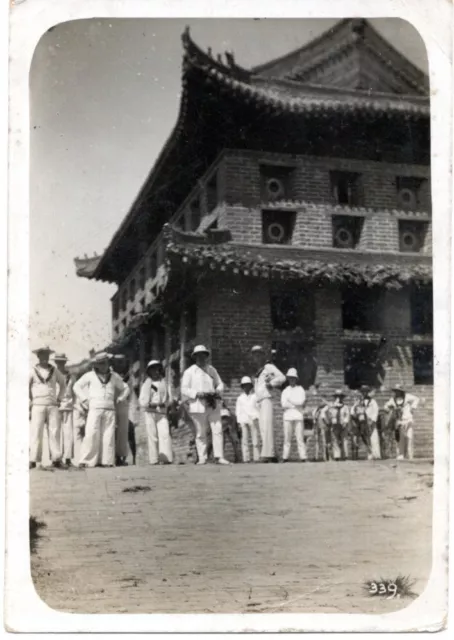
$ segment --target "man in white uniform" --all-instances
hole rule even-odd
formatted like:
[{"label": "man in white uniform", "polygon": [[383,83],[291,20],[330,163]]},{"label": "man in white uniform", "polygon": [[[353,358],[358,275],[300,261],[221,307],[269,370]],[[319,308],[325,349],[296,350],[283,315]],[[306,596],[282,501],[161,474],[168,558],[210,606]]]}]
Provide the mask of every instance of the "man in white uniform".
[{"label": "man in white uniform", "polygon": [[147,377],[141,387],[139,399],[139,404],[144,413],[148,444],[149,464],[156,465],[161,461],[164,463],[173,463],[172,443],[170,433],[169,421],[167,415],[167,409],[169,401],[169,395],[165,379],[162,374],[162,366],[160,362],[156,360],[151,360],[147,366]]},{"label": "man in white uniform", "polygon": [[401,460],[406,457],[411,460],[414,454],[414,432],[413,411],[416,410],[419,404],[419,398],[407,392],[400,385],[393,388],[393,397],[385,404],[384,408],[386,412],[394,411],[396,416],[396,426],[398,430],[398,438],[399,436],[397,460]]},{"label": "man in white uniform", "polygon": [[243,462],[250,462],[249,443],[249,432],[250,432],[252,448],[252,457],[254,462],[258,462],[260,458],[259,443],[259,414],[252,381],[250,377],[244,376],[241,380],[242,393],[238,396],[236,404],[236,418],[241,430],[242,440],[241,441]]},{"label": "man in white uniform", "polygon": [[29,380],[29,396],[31,407],[31,429],[30,460],[29,467],[33,468],[42,461],[42,451],[44,427],[47,428],[50,458],[54,467],[60,467],[62,455],[61,444],[59,405],[65,395],[65,379],[57,369],[49,363],[50,354],[54,352],[48,347],[42,347],[32,352],[38,356],[38,363],[33,368]]},{"label": "man in white uniform", "polygon": [[97,466],[112,467],[115,462],[115,443],[116,405],[125,401],[129,394],[129,388],[116,373],[110,370],[110,356],[106,353],[99,353],[93,360],[94,370],[86,373],[75,383],[73,388],[77,399],[88,411],[84,439],[82,443],[79,466],[86,467],[93,467]]},{"label": "man in white uniform", "polygon": [[203,345],[199,345],[194,348],[192,355],[195,363],[184,372],[181,382],[181,390],[182,400],[188,404],[190,415],[196,430],[196,444],[199,466],[207,463],[207,429],[211,428],[214,456],[219,464],[229,464],[223,453],[223,439],[221,419],[221,395],[224,389],[224,385],[216,369],[208,363],[209,351]]},{"label": "man in white uniform", "polygon": [[65,378],[65,392],[59,406],[60,419],[61,423],[61,428],[62,450],[64,463],[68,466],[72,465],[72,460],[74,456],[74,440],[73,417],[73,410],[74,406],[73,397],[73,382],[72,377],[66,367],[66,364],[68,360],[65,354],[56,354],[53,359],[59,372]]},{"label": "man in white uniform", "polygon": [[266,353],[263,347],[256,345],[251,350],[253,362],[256,368],[255,381],[255,392],[259,413],[259,423],[262,441],[262,448],[261,457],[263,462],[277,462],[277,458],[275,454],[274,441],[273,407],[272,396],[272,391],[285,383],[285,376],[275,365],[268,361]]},{"label": "man in white uniform", "polygon": [[281,404],[284,410],[283,418],[284,422],[284,433],[283,462],[288,461],[291,447],[292,433],[294,429],[297,443],[299,457],[301,461],[305,462],[307,458],[304,440],[304,407],[306,396],[304,388],[298,384],[298,374],[295,368],[290,368],[286,375],[289,385],[283,391],[281,397]]}]

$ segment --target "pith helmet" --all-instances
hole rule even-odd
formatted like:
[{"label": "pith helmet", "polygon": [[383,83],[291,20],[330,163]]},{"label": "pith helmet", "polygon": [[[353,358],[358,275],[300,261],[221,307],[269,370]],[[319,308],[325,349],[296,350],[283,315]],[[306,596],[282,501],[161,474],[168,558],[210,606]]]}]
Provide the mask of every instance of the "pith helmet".
[{"label": "pith helmet", "polygon": [[192,354],[192,356],[194,356],[201,353],[204,353],[208,355],[210,354],[210,351],[203,345],[198,345],[194,347]]},{"label": "pith helmet", "polygon": [[290,368],[287,372],[286,377],[289,378],[297,378],[299,377],[296,368]]},{"label": "pith helmet", "polygon": [[248,376],[244,376],[241,380],[241,381],[240,385],[242,386],[248,384],[252,384],[252,381],[250,377]]}]

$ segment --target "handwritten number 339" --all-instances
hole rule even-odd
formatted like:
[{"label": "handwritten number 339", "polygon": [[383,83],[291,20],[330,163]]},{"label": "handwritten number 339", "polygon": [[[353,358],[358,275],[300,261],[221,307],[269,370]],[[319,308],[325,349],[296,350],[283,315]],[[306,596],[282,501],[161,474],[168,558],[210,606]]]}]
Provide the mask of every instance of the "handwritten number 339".
[{"label": "handwritten number 339", "polygon": [[396,583],[386,583],[388,584],[382,583],[372,582],[370,584],[369,593],[372,595],[380,595],[384,596],[387,595],[389,600],[390,599],[394,598],[397,594],[398,589]]}]

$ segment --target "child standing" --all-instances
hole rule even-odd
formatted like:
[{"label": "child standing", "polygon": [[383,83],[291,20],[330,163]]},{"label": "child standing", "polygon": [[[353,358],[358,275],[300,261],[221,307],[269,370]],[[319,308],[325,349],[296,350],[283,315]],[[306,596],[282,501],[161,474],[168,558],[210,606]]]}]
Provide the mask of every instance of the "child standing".
[{"label": "child standing", "polygon": [[260,460],[259,439],[259,412],[257,406],[256,396],[253,390],[253,384],[250,377],[246,376],[241,379],[241,385],[242,393],[238,396],[236,404],[236,418],[241,430],[241,441],[243,462],[250,462],[249,437],[250,433],[252,448],[252,457],[255,463]]},{"label": "child standing", "polygon": [[286,375],[289,384],[282,393],[281,398],[281,403],[284,410],[283,421],[284,419],[284,434],[283,463],[288,460],[290,453],[293,429],[295,432],[299,457],[301,461],[305,462],[307,457],[303,434],[304,426],[304,415],[303,411],[306,395],[302,386],[298,384],[298,374],[295,368],[290,368]]}]

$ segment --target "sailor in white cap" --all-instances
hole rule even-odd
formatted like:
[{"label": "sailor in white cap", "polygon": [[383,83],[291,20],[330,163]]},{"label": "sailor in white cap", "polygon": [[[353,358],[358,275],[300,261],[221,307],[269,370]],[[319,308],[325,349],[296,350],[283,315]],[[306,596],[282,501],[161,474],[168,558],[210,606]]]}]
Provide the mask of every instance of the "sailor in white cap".
[{"label": "sailor in white cap", "polygon": [[74,440],[73,417],[74,400],[73,395],[73,379],[66,366],[68,360],[65,354],[59,353],[54,355],[53,359],[58,370],[65,380],[65,392],[59,406],[60,419],[61,423],[61,434],[63,459],[66,465],[70,466],[74,457]]},{"label": "sailor in white cap", "polygon": [[157,360],[152,360],[148,362],[146,369],[147,378],[143,383],[140,391],[139,400],[139,404],[144,413],[148,444],[148,452],[149,464],[154,465],[158,464],[160,461],[164,463],[173,463],[173,456],[172,445],[167,409],[169,401],[169,393],[163,373],[163,369],[161,363]]},{"label": "sailor in white cap", "polygon": [[60,467],[62,454],[61,448],[60,417],[58,407],[64,396],[66,386],[64,376],[53,366],[49,362],[50,354],[54,352],[48,347],[41,347],[32,352],[37,355],[38,362],[33,368],[29,380],[29,395],[31,407],[31,421],[30,468],[35,468],[37,463],[41,463],[44,427],[47,427],[49,451],[53,467]]},{"label": "sailor in white cap", "polygon": [[242,392],[238,397],[236,403],[236,418],[241,430],[241,441],[243,462],[250,462],[249,439],[249,433],[251,438],[252,450],[252,457],[255,463],[260,460],[259,441],[259,413],[255,394],[253,390],[253,383],[251,377],[245,376],[241,379],[241,386]]},{"label": "sailor in white cap", "polygon": [[84,438],[82,444],[79,466],[86,467],[93,467],[97,466],[112,467],[115,463],[115,447],[116,405],[127,400],[129,393],[129,388],[116,373],[110,370],[110,354],[103,352],[94,356],[92,360],[93,370],[86,373],[75,383],[73,389],[77,399],[88,411]]},{"label": "sailor in white cap", "polygon": [[290,368],[286,375],[289,384],[283,391],[281,397],[281,404],[284,410],[283,418],[284,428],[283,462],[288,461],[291,447],[292,434],[294,429],[296,439],[299,457],[301,461],[306,461],[307,457],[304,439],[304,413],[303,411],[306,398],[305,390],[298,382],[298,374],[296,368]]},{"label": "sailor in white cap", "polygon": [[181,382],[181,390],[182,400],[188,405],[190,414],[196,430],[196,445],[199,465],[205,464],[207,460],[207,430],[211,429],[214,456],[219,464],[230,464],[224,457],[223,448],[223,440],[221,418],[221,398],[224,388],[223,382],[215,368],[208,363],[210,353],[204,345],[197,345],[194,349],[192,355],[195,363],[184,372]]},{"label": "sailor in white cap", "polygon": [[277,462],[277,458],[275,454],[274,439],[273,409],[272,394],[273,389],[281,387],[285,382],[285,376],[274,364],[269,361],[266,351],[262,346],[256,345],[251,350],[253,362],[257,370],[255,376],[255,391],[256,399],[259,411],[259,423],[262,441],[262,448],[261,457],[264,462]]},{"label": "sailor in white cap", "polygon": [[384,407],[385,411],[394,415],[396,429],[398,441],[398,450],[397,459],[401,460],[405,458],[413,459],[414,453],[414,428],[413,413],[418,407],[420,401],[417,396],[409,393],[400,385],[396,385],[392,390],[393,394]]}]

